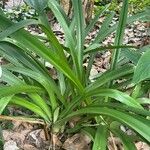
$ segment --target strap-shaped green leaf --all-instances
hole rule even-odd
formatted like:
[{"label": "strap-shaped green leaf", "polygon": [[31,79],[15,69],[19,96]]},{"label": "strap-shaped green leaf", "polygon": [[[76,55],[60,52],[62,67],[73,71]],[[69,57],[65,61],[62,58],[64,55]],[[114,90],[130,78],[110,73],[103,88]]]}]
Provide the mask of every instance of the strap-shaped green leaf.
[{"label": "strap-shaped green leaf", "polygon": [[2,69],[0,65],[0,79],[2,76]]},{"label": "strap-shaped green leaf", "polygon": [[0,98],[6,97],[10,95],[17,94],[23,92],[31,93],[38,92],[42,92],[42,89],[38,87],[26,85],[22,84],[23,85],[20,84],[18,85],[9,86],[7,87],[8,86],[3,87],[5,86],[0,86]]},{"label": "strap-shaped green leaf", "polygon": [[40,23],[36,20],[32,19],[27,19],[29,20],[23,20],[19,22],[14,24],[6,29],[0,33],[0,40],[1,40],[15,32],[22,28],[32,24],[36,24]]},{"label": "strap-shaped green leaf", "polygon": [[40,107],[43,111],[44,112],[47,114],[48,118],[52,121],[52,114],[49,104],[48,106],[46,100],[42,99],[42,97],[36,93],[32,93],[30,94],[29,95],[29,96],[36,105]]},{"label": "strap-shaped green leaf", "polygon": [[0,55],[1,55],[7,60],[16,66],[20,66],[24,65],[29,68],[37,71],[40,70],[41,70],[35,62],[34,60],[25,53],[24,53],[22,49],[17,46],[16,46],[13,44],[8,42],[2,41],[0,43]]},{"label": "strap-shaped green leaf", "polygon": [[3,70],[3,75],[2,73],[1,81],[5,82],[9,85],[16,85],[19,84],[17,85],[22,84],[24,83],[25,84],[23,81],[18,78],[12,73],[6,69],[5,68],[1,69]]},{"label": "strap-shaped green leaf", "polygon": [[8,104],[12,98],[14,96],[9,96],[1,98],[0,99],[0,114],[2,114],[2,112],[3,112],[5,108]]},{"label": "strap-shaped green leaf", "polygon": [[121,139],[121,140],[123,144],[124,150],[136,150],[135,144],[133,143],[134,141],[127,135],[121,131],[118,129],[120,128],[116,129],[111,129],[114,134]]},{"label": "strap-shaped green leaf", "polygon": [[143,109],[133,107],[121,104],[122,103],[111,102],[99,103],[98,101],[99,99],[98,97],[97,100],[98,103],[93,104],[90,106],[94,106],[99,105],[99,107],[105,107],[112,108],[122,111],[131,112],[135,114],[140,115],[145,117],[150,116],[150,111]]},{"label": "strap-shaped green leaf", "polygon": [[43,12],[42,11],[47,7],[48,0],[24,0],[27,4],[35,9],[39,14]]},{"label": "strap-shaped green leaf", "polygon": [[77,67],[78,75],[79,78],[82,82],[83,76],[83,57],[84,41],[84,30],[85,26],[83,13],[82,4],[82,0],[72,0],[73,7],[74,11],[74,14],[76,22],[76,29],[77,43],[76,50],[78,62],[77,65],[79,66]]},{"label": "strap-shaped green leaf", "polygon": [[139,101],[140,104],[150,104],[150,99],[148,98],[144,98],[146,97],[142,98],[138,98],[137,101]]},{"label": "strap-shaped green leaf", "polygon": [[136,48],[134,46],[126,45],[110,46],[103,46],[103,47],[98,44],[94,45],[92,45],[92,46],[87,48],[84,52],[86,54],[100,51],[111,49],[122,48],[120,49],[131,48]]},{"label": "strap-shaped green leaf", "polygon": [[[78,97],[77,96],[75,100],[70,103],[66,109],[62,112],[61,117],[63,117],[70,113],[74,108],[87,98],[92,97],[98,96],[101,97],[101,96],[104,97],[109,97],[114,99],[115,100],[127,105],[127,106],[136,108],[140,109],[144,109],[143,108],[138,101],[137,101],[133,98],[131,97],[127,94],[114,89],[99,89],[86,93],[84,93],[84,95]],[[94,102],[94,99],[93,100]]]},{"label": "strap-shaped green leaf", "polygon": [[[36,93],[30,93],[28,94],[31,99],[32,97],[33,102],[37,105],[46,113],[50,120],[52,120],[50,107],[48,107],[47,102],[43,99]],[[9,70],[4,69],[3,72],[2,81],[3,81],[9,84],[10,85],[19,86],[20,84],[23,85],[23,82],[25,86],[25,83],[21,80],[15,76],[15,75],[8,71]],[[5,98],[4,96],[5,102],[7,102],[6,96]]]},{"label": "strap-shaped green leaf", "polygon": [[[62,97],[60,93],[58,88],[55,86],[50,84],[52,83],[39,73],[33,71],[29,69],[21,67],[13,67],[11,68],[9,69],[8,67],[8,69],[13,71],[16,72],[23,74],[23,75],[31,77],[32,79],[37,81],[37,82],[41,84],[41,86],[43,86],[49,95],[50,101],[53,109],[55,109],[57,107],[57,103],[53,96],[54,96],[54,92],[55,93],[58,95],[58,99],[59,97],[61,101],[62,99]],[[63,101],[62,102],[63,104]]]},{"label": "strap-shaped green leaf", "polygon": [[94,142],[92,150],[106,150],[107,146],[107,142],[108,130],[107,126],[103,125],[99,125],[101,126],[98,126],[96,133]]},{"label": "strap-shaped green leaf", "polygon": [[[58,88],[57,88],[55,83],[51,77],[50,78],[49,73],[45,68],[45,66],[41,64],[38,60],[34,59],[31,55],[26,55],[28,54],[24,53],[22,49],[20,48],[19,47],[7,42],[0,42],[0,54],[2,53],[7,60],[19,68],[26,69],[33,72],[37,75],[38,74],[43,77],[40,78],[46,78],[52,87],[55,91],[58,91]],[[4,74],[7,76],[9,75]],[[27,73],[26,71],[25,73]],[[24,66],[26,67],[23,67]]]},{"label": "strap-shaped green leaf", "polygon": [[69,47],[69,48],[71,52],[71,54],[75,68],[75,72],[77,76],[79,72],[79,67],[78,56],[76,50],[76,42],[72,35],[72,30],[70,30],[69,23],[67,18],[65,14],[64,16],[64,12],[56,0],[52,0],[48,2],[48,5],[49,7],[52,11],[60,24],[63,29],[65,37],[65,39],[67,47]]},{"label": "strap-shaped green leaf", "polygon": [[10,102],[16,105],[21,106],[30,110],[38,115],[44,119],[44,120],[49,121],[50,121],[48,117],[45,113],[46,112],[42,112],[44,111],[38,106],[30,102],[25,99],[20,97],[14,96],[11,100]]},{"label": "strap-shaped green leaf", "polygon": [[139,60],[136,68],[134,73],[133,80],[134,83],[139,83],[139,82],[144,80],[150,78],[150,50],[147,51],[143,54]]},{"label": "strap-shaped green leaf", "polygon": [[[122,44],[124,35],[125,28],[127,19],[128,9],[128,0],[124,0],[122,6],[121,12],[120,14],[119,23],[118,25],[116,34],[115,39],[114,45],[117,45],[118,46]],[[118,47],[117,49],[113,51],[113,54],[111,64],[111,69],[113,70],[115,69],[118,62],[119,57],[120,53],[120,49]]]},{"label": "strap-shaped green leaf", "polygon": [[86,128],[82,128],[81,131],[82,132],[87,135],[88,135],[89,138],[94,142],[95,135],[96,133],[96,129],[92,127],[84,127]]},{"label": "strap-shaped green leaf", "polygon": [[114,89],[98,89],[87,93],[87,97],[92,96],[104,96],[109,97],[121,102],[122,103],[127,104],[125,105],[133,107],[138,108],[142,108],[142,107],[135,99],[131,97],[127,94]]},{"label": "strap-shaped green leaf", "polygon": [[135,49],[129,48],[122,48],[121,51],[121,55],[122,55],[127,58],[128,58],[129,61],[131,61],[136,65],[137,65],[139,58],[140,60],[141,54],[138,50],[136,51]]},{"label": "strap-shaped green leaf", "polygon": [[125,65],[121,67],[114,70],[109,70],[102,74],[103,75],[97,76],[97,80],[95,82],[90,84],[86,89],[87,92],[101,87],[103,85],[111,81],[122,77],[126,75],[128,75],[134,72],[134,70],[133,66],[127,65]]}]

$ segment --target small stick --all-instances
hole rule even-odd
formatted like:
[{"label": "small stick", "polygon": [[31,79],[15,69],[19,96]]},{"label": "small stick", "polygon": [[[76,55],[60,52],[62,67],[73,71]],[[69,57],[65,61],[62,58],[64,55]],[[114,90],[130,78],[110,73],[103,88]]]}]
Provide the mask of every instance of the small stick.
[{"label": "small stick", "polygon": [[113,139],[113,134],[110,132],[111,137],[114,148],[114,150],[117,150],[116,144],[114,138]]},{"label": "small stick", "polygon": [[20,117],[14,117],[10,116],[0,115],[0,120],[2,120],[15,121],[26,122],[34,124],[38,124],[45,125],[45,122],[43,120],[39,119],[26,118]]},{"label": "small stick", "polygon": [[50,140],[50,136],[48,132],[48,126],[45,122],[44,128],[44,132],[46,140]]},{"label": "small stick", "polygon": [[26,122],[34,124],[39,124],[44,126],[44,131],[46,140],[49,140],[50,139],[48,131],[48,124],[42,120],[41,119],[37,119],[33,118],[35,119],[29,118],[18,117],[14,117],[8,116],[0,115],[0,120],[16,121],[22,122]]}]

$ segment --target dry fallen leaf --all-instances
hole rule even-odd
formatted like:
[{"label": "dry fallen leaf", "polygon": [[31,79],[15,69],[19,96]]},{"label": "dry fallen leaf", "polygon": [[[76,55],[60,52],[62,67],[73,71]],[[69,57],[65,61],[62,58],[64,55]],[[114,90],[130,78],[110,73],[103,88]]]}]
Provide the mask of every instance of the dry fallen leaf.
[{"label": "dry fallen leaf", "polygon": [[86,135],[79,133],[81,134],[76,134],[72,136],[72,137],[67,139],[63,145],[63,148],[66,150],[90,150],[90,145],[89,145],[91,141],[89,137]]},{"label": "dry fallen leaf", "polygon": [[40,148],[42,144],[43,141],[40,137],[40,131],[42,130],[38,129],[40,130],[35,130],[30,132],[26,138],[25,142],[26,140],[26,143],[33,145],[36,145],[36,147]]},{"label": "dry fallen leaf", "polygon": [[142,142],[137,142],[135,145],[137,149],[138,150],[150,150],[150,145],[149,147],[146,143]]},{"label": "dry fallen leaf", "polygon": [[5,142],[4,146],[4,150],[19,150],[19,148],[17,146],[16,142],[12,140],[8,140],[10,141]]},{"label": "dry fallen leaf", "polygon": [[25,135],[24,135],[21,133],[13,132],[5,130],[3,130],[3,133],[4,141],[7,141],[5,142],[12,140],[16,142],[19,146],[22,146],[25,139]]},{"label": "dry fallen leaf", "polygon": [[62,147],[62,144],[57,135],[53,134],[52,138],[53,140],[53,144],[58,147]]},{"label": "dry fallen leaf", "polygon": [[25,144],[23,148],[25,150],[40,150],[38,149],[32,145],[28,144]]}]

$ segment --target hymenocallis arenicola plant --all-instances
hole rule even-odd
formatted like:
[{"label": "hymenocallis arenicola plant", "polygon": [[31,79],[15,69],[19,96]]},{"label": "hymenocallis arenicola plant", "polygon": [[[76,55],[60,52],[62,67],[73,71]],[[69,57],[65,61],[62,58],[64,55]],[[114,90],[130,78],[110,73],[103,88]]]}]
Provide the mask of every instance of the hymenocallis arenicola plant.
[{"label": "hymenocallis arenicola plant", "polygon": [[[8,19],[2,11],[0,14],[0,55],[7,60],[6,64],[2,66],[2,73],[0,91],[0,114],[9,105],[14,105],[19,107],[23,107],[35,113],[31,117],[21,116],[8,116],[11,118],[20,119],[28,122],[46,124],[52,135],[61,132],[65,132],[65,127],[70,120],[77,116],[80,118],[77,122],[75,127],[69,131],[75,132],[84,131],[93,140],[93,150],[103,149],[107,149],[107,140],[111,133],[120,138],[125,150],[136,149],[134,143],[134,138],[130,137],[120,129],[121,125],[129,127],[136,133],[140,140],[150,142],[150,123],[149,119],[150,113],[144,107],[139,88],[149,89],[144,85],[147,83],[141,81],[135,73],[134,80],[132,80],[135,68],[141,55],[137,52],[136,48],[130,45],[123,45],[124,32],[126,25],[138,20],[148,21],[148,10],[135,15],[128,17],[128,0],[124,0],[122,6],[118,22],[110,27],[115,12],[107,13],[104,21],[94,39],[90,42],[88,46],[85,46],[85,39],[89,33],[93,30],[95,24],[99,18],[107,11],[108,6],[96,14],[89,24],[85,24],[81,0],[72,0],[73,11],[71,20],[64,11],[56,0],[25,0],[26,3],[35,9],[38,14],[38,18],[25,20],[15,23]],[[97,52],[111,50],[112,54],[111,58],[110,67],[105,73],[99,74],[92,82],[89,78],[94,58]],[[64,44],[60,44],[52,30],[46,13],[50,9],[62,28],[64,33],[65,40]],[[47,36],[43,38],[34,35],[23,29],[30,25],[38,25],[44,34]],[[115,33],[115,40],[114,45],[102,46],[103,40],[108,37],[111,33]],[[57,81],[53,79],[45,65],[45,62],[49,62],[53,66],[57,73]],[[131,85],[130,95],[126,93],[125,87]],[[84,60],[89,58],[86,70],[83,65]],[[1,119],[5,119],[6,116],[1,115]],[[115,82],[122,79],[121,83]],[[46,39],[47,44],[44,43]]]}]

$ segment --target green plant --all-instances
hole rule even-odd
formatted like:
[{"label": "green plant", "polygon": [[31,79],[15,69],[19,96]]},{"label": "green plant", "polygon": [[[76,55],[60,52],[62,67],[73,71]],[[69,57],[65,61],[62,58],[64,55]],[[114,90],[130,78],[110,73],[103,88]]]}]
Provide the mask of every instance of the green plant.
[{"label": "green plant", "polygon": [[[129,0],[129,13],[131,14],[136,13],[140,11],[143,11],[146,7],[150,7],[150,1],[148,0]],[[106,5],[110,3],[111,7],[110,5],[110,10],[112,10],[116,11],[120,10],[120,5],[121,7],[120,2],[121,4],[122,0],[118,1],[120,0],[95,0],[95,4],[97,7],[96,6],[96,11],[99,9],[101,9]]]},{"label": "green plant", "polygon": [[23,5],[19,6],[21,7],[17,6],[12,8],[3,9],[3,11],[6,15],[6,16],[12,20],[12,21],[17,22],[22,20],[27,19],[35,18],[36,16],[35,10],[27,5],[25,4]]},{"label": "green plant", "polygon": [[[30,118],[22,117],[14,117],[22,120],[35,123],[47,124],[52,134],[62,131],[61,130],[67,123],[71,119],[75,116],[81,116],[75,128],[68,131],[69,132],[76,132],[81,130],[90,136],[94,143],[93,150],[101,149],[104,150],[107,146],[107,138],[111,132],[122,140],[125,149],[135,149],[134,143],[134,138],[129,138],[120,128],[121,125],[127,126],[134,130],[139,136],[140,140],[144,140],[149,142],[150,138],[149,125],[150,122],[147,116],[150,116],[150,112],[144,109],[140,102],[134,94],[130,96],[123,91],[126,86],[131,84],[132,77],[134,70],[134,64],[124,64],[121,60],[125,58],[136,63],[131,57],[132,56],[141,57],[134,51],[130,57],[129,51],[136,48],[131,46],[123,45],[123,38],[125,25],[140,19],[143,20],[148,20],[148,12],[143,12],[127,18],[128,1],[124,0],[120,16],[119,22],[112,26],[109,26],[115,13],[108,14],[94,40],[90,43],[88,47],[84,46],[86,37],[93,28],[99,17],[105,12],[106,8],[98,13],[92,21],[86,26],[82,10],[82,4],[81,0],[72,1],[74,11],[73,12],[73,18],[70,20],[55,0],[26,0],[27,3],[36,10],[39,15],[38,20],[33,19],[25,20],[15,23],[6,18],[2,11],[0,14],[1,21],[0,22],[0,55],[4,57],[9,63],[2,66],[2,75],[1,80],[5,84],[1,84],[0,89],[0,114],[4,110],[7,105],[17,105],[29,109],[37,115]],[[89,79],[90,72],[96,52],[107,50],[111,49],[113,53],[112,57],[111,68],[106,72],[101,75],[92,82]],[[65,36],[65,44],[63,45],[59,43],[50,26],[46,15],[45,8],[50,8],[63,29]],[[46,34],[47,38],[43,38],[33,35],[21,28],[33,24],[39,25],[42,31]],[[102,41],[113,32],[117,31],[114,45],[105,47],[101,46]],[[45,66],[45,62],[51,63],[57,72],[57,81],[54,80]],[[86,70],[84,69],[83,64],[84,60],[90,55],[89,61]],[[120,84],[115,81],[123,79],[122,83]],[[134,93],[138,93],[135,87],[133,84]],[[125,50],[129,53],[124,54],[121,50]],[[49,43],[47,47],[45,43],[45,40]],[[5,116],[1,115],[1,119],[5,119]]]},{"label": "green plant", "polygon": [[150,1],[148,0],[130,0],[130,12],[133,13],[144,10],[146,7],[150,7]]}]

